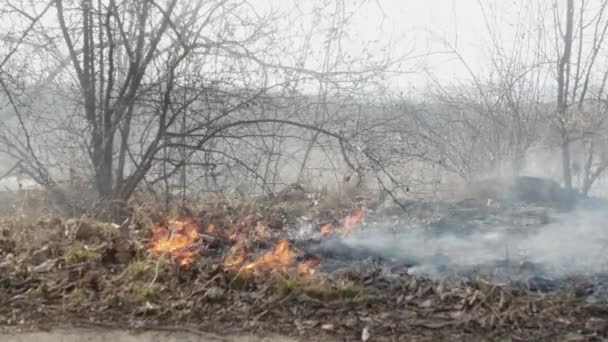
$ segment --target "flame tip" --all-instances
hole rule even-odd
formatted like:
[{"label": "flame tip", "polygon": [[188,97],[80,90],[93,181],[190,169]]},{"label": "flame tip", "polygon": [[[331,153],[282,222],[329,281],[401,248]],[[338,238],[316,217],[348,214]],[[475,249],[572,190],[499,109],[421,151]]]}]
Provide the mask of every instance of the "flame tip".
[{"label": "flame tip", "polygon": [[166,223],[152,228],[152,232],[153,236],[148,246],[152,252],[158,255],[168,254],[176,260],[180,266],[184,267],[193,263],[201,252],[201,249],[192,249],[195,243],[200,237],[197,225],[190,220],[171,218],[166,221]]}]

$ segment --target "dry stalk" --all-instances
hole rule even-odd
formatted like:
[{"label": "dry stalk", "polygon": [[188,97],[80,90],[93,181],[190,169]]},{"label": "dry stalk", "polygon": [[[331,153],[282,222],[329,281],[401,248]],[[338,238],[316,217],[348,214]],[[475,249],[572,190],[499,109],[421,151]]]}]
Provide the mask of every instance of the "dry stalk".
[{"label": "dry stalk", "polygon": [[220,274],[218,273],[209,280],[203,284],[203,286],[199,289],[195,291],[192,292],[183,299],[187,300],[193,297],[206,291],[209,285],[219,278],[220,276]]},{"label": "dry stalk", "polygon": [[[149,284],[148,283],[147,287],[149,290],[154,284],[158,278],[160,266],[160,262],[167,256],[168,252],[169,251],[165,251],[158,258],[156,262],[155,269],[155,273],[153,278]],[[168,238],[171,239],[173,236],[174,232],[173,228],[170,233]]]},{"label": "dry stalk", "polygon": [[271,310],[281,305],[292,298],[293,297],[295,292],[292,292],[278,301],[274,301],[268,302],[260,309],[265,309],[257,315],[250,321],[249,322],[254,325],[257,321]]}]

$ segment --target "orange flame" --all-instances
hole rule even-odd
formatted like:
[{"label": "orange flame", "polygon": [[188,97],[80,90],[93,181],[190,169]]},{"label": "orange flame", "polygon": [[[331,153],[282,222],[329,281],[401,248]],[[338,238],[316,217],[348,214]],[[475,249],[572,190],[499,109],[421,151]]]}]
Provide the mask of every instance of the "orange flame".
[{"label": "orange flame", "polygon": [[[229,271],[252,272],[256,272],[260,274],[265,274],[277,272],[285,273],[289,270],[295,259],[295,253],[291,250],[287,240],[280,240],[274,249],[264,254],[252,262],[245,264],[247,253],[247,248],[239,244],[235,245],[224,259],[223,265],[225,269]],[[320,264],[320,260],[316,258],[310,258],[297,265],[295,269],[297,276],[301,278],[314,274],[314,268]]]},{"label": "orange flame", "polygon": [[320,227],[320,232],[322,236],[324,236],[333,232],[334,230],[333,226],[332,225],[328,223],[329,224],[324,224],[324,225]]},{"label": "orange flame", "polygon": [[152,229],[153,236],[150,242],[149,247],[152,252],[159,256],[167,254],[176,260],[182,266],[187,266],[194,262],[196,258],[201,253],[201,249],[197,248],[193,248],[196,242],[200,237],[198,230],[196,225],[190,222],[179,220],[169,220],[166,226],[159,226]]},{"label": "orange flame", "polygon": [[304,261],[298,265],[297,270],[297,275],[299,278],[303,278],[311,275],[314,274],[314,268],[320,264],[320,260],[315,258],[311,258]]},{"label": "orange flame", "polygon": [[226,270],[235,271],[241,268],[244,263],[246,258],[246,254],[243,248],[234,247],[228,255],[224,258],[223,265]]},{"label": "orange flame", "polygon": [[350,233],[356,225],[358,223],[362,220],[365,215],[365,211],[362,207],[351,214],[345,217],[342,221],[343,222],[341,226],[336,228],[331,224],[325,224],[320,227],[320,235],[323,236],[333,233],[338,232],[345,234]]},{"label": "orange flame", "polygon": [[295,256],[291,250],[289,244],[287,240],[280,240],[274,250],[266,253],[256,260],[246,265],[243,269],[247,270],[260,269],[272,271],[285,270],[291,263]]},{"label": "orange flame", "polygon": [[354,226],[364,217],[365,213],[364,209],[360,208],[352,214],[348,216],[344,219],[343,227],[346,233],[347,232],[351,232]]}]

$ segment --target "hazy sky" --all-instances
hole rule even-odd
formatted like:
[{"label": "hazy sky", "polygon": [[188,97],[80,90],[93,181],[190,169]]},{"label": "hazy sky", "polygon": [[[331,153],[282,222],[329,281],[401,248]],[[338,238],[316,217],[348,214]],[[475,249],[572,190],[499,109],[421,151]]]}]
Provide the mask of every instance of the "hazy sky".
[{"label": "hazy sky", "polygon": [[[499,28],[502,42],[511,39],[515,23],[531,21],[534,5],[551,6],[551,0],[508,1],[500,0],[344,0],[348,9],[358,9],[348,29],[348,33],[352,50],[356,54],[362,41],[379,41],[377,45],[390,44],[392,53],[396,56],[401,55],[417,56],[446,51],[445,41],[456,48],[474,72],[480,72],[483,67],[488,65],[488,51],[491,47],[486,20]],[[423,65],[431,71],[442,83],[471,78],[466,69],[453,55],[443,53],[431,55],[411,63],[411,67]],[[423,85],[428,76],[419,72],[396,78],[396,85],[403,87]],[[271,0],[274,6],[290,6],[289,1]],[[309,4],[304,1],[297,4]]]},{"label": "hazy sky", "polygon": [[[508,6],[503,5],[503,0],[344,0],[348,10],[357,9],[347,30],[349,42],[344,45],[346,49],[351,48],[353,54],[361,53],[361,42],[378,41],[376,45],[389,44],[394,56],[402,55],[415,56],[446,50],[442,40],[446,40],[455,45],[466,60],[474,67],[483,63],[484,34],[486,35],[483,12],[480,7],[501,7],[514,7],[513,2]],[[442,80],[452,80],[456,78],[469,78],[465,68],[451,56],[444,54],[425,58],[424,63],[433,69]],[[253,5],[261,10],[270,6],[290,12],[294,3],[303,8],[305,13],[314,2],[275,0],[252,0]],[[424,75],[418,74],[399,77],[399,83],[409,85],[413,83],[419,84],[425,79]],[[419,66],[422,61],[418,59],[415,64],[412,60],[411,66]],[[293,22],[292,28],[298,27],[299,22]],[[304,23],[312,18],[300,19]],[[328,1],[331,7],[336,2]],[[510,15],[505,10],[504,15]]]},{"label": "hazy sky", "polygon": [[[395,55],[407,53],[412,56],[423,55],[430,53],[438,53],[417,61],[416,65],[424,64],[439,81],[448,83],[471,78],[465,67],[451,54],[438,54],[447,50],[445,41],[457,49],[472,70],[477,73],[489,66],[489,55],[492,48],[488,24],[493,28],[507,52],[514,37],[521,37],[522,31],[514,33],[519,24],[529,27],[536,27],[539,9],[550,19],[551,0],[525,0],[515,1],[493,0],[346,0],[347,6],[359,7],[357,14],[353,19],[349,33],[354,39],[367,40],[379,39],[381,43],[391,43],[391,49]],[[401,86],[422,85],[427,78],[423,72],[399,77],[397,83]]]},{"label": "hazy sky", "polygon": [[[480,72],[488,63],[488,52],[491,47],[486,19],[500,30],[503,41],[508,41],[516,23],[530,20],[532,13],[530,13],[534,1],[470,0],[378,0],[370,2],[367,6],[377,10],[365,10],[361,12],[361,17],[357,19],[363,30],[368,30],[370,35],[379,32],[374,26],[382,23],[383,31],[395,38],[395,50],[412,51],[412,55],[446,51],[443,40],[454,46],[463,57],[474,72]],[[439,80],[447,82],[470,78],[467,69],[451,54],[436,54],[425,58],[425,63]],[[399,78],[400,83],[411,84],[419,84],[424,79],[424,75],[410,75]],[[550,6],[550,0],[543,0],[546,4]],[[380,38],[385,39],[387,35]]]},{"label": "hazy sky", "polygon": [[[493,0],[343,0],[347,9],[356,9],[356,14],[347,30],[350,40],[345,48],[351,48],[354,55],[361,52],[361,41],[378,41],[376,45],[389,44],[394,56],[404,55],[417,56],[446,50],[442,39],[454,45],[473,69],[477,71],[488,61],[484,54],[488,46],[488,33],[485,25],[482,7],[486,9],[486,13],[499,13],[501,31],[507,32],[510,24],[521,20],[521,13],[532,3],[538,2],[550,4],[552,0],[521,0],[515,1]],[[470,78],[462,63],[456,61],[453,55],[437,54],[412,62],[408,67],[420,66],[424,62],[441,81],[449,82],[453,80]],[[252,6],[262,12],[270,7],[284,10],[288,12],[293,11],[294,4],[304,8],[324,1],[291,0],[250,0]],[[401,85],[422,84],[426,77],[423,73],[399,77],[396,82]],[[290,22],[285,30],[299,30],[299,24]],[[329,7],[333,7],[337,0],[325,0]],[[46,18],[54,23],[54,11]],[[306,17],[302,22],[311,19]]]}]

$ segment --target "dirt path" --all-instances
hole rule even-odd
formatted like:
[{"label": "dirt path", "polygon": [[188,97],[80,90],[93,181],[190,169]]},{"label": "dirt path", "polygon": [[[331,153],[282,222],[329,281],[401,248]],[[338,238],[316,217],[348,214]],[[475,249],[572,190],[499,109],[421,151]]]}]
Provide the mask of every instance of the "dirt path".
[{"label": "dirt path", "polygon": [[22,332],[0,333],[0,341],[7,342],[80,342],[84,341],[91,342],[103,342],[107,341],[124,342],[296,342],[296,340],[289,338],[277,336],[273,336],[262,338],[244,335],[234,336],[222,336],[210,334],[182,332],[150,331],[135,333],[124,330],[79,329],[61,329],[48,332]]}]

